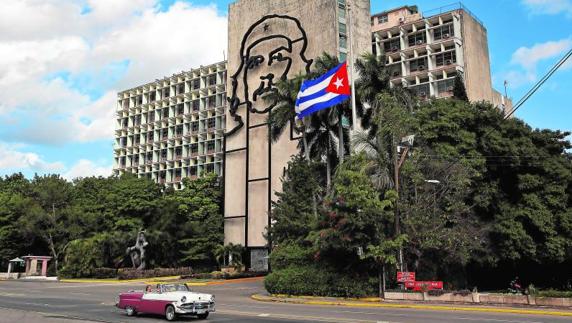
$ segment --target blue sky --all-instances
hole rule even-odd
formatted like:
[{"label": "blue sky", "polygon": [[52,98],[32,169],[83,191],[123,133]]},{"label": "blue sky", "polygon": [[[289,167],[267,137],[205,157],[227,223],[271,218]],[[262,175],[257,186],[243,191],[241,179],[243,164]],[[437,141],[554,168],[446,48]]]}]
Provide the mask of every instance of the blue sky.
[{"label": "blue sky", "polygon": [[[112,149],[116,92],[167,75],[222,59],[226,44],[226,17],[229,0],[198,0],[192,1],[162,0],[43,0],[41,7],[33,0],[6,0],[0,15],[0,56],[4,58],[0,63],[0,175],[20,171],[29,177],[36,173],[59,173],[70,179],[78,176],[109,175],[113,159]],[[572,45],[572,0],[465,0],[464,5],[483,21],[488,31],[493,81],[497,89],[502,90],[504,79],[509,82],[509,94],[516,102]],[[572,87],[572,62],[561,70],[516,113],[533,127],[572,130],[572,116],[569,97]],[[418,5],[422,12],[450,4],[447,0],[419,0],[415,2],[392,0],[372,0],[372,13],[404,5]]]}]

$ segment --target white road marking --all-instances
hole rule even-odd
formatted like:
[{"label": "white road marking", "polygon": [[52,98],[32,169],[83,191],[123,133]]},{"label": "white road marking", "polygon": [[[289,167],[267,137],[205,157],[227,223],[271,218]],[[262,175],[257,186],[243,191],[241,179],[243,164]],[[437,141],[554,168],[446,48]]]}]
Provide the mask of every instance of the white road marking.
[{"label": "white road marking", "polygon": [[262,313],[257,316],[262,317],[268,317],[271,315],[266,313]]}]

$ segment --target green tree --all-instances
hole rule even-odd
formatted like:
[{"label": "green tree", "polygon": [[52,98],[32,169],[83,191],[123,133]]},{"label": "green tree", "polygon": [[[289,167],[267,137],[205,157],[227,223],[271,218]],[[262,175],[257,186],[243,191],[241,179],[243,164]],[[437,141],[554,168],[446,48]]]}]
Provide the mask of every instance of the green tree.
[{"label": "green tree", "polygon": [[460,74],[457,74],[454,80],[453,97],[459,100],[468,102],[469,100],[463,78]]},{"label": "green tree", "polygon": [[386,282],[386,266],[396,266],[398,263],[397,254],[407,241],[407,235],[401,235],[392,239],[382,240],[376,245],[371,244],[367,246],[364,253],[360,258],[372,260],[378,266],[378,278],[379,282],[378,287],[380,298],[385,298]]},{"label": "green tree", "polygon": [[315,226],[317,220],[313,210],[314,197],[321,192],[321,184],[319,180],[319,166],[314,162],[305,160],[301,155],[297,155],[289,162],[285,173],[282,179],[282,191],[276,192],[277,200],[273,202],[272,219],[272,224],[269,229],[269,237],[274,245],[280,245],[292,242],[297,243],[301,243]]},{"label": "green tree", "polygon": [[72,211],[70,206],[73,185],[57,175],[47,175],[45,176],[35,176],[31,183],[32,185],[33,197],[38,206],[30,208],[26,216],[21,218],[20,224],[28,234],[33,237],[39,237],[47,244],[47,248],[53,257],[56,271],[58,271],[59,260],[67,247],[70,240],[78,234],[77,228],[70,220]]},{"label": "green tree", "polygon": [[184,189],[175,192],[170,196],[166,197],[167,202],[177,206],[176,219],[168,223],[162,222],[161,231],[167,232],[173,236],[182,254],[182,261],[188,261],[194,265],[206,268],[212,267],[216,264],[214,250],[223,243],[223,237],[222,193],[217,174],[211,173],[195,180],[183,179]]},{"label": "green tree", "polygon": [[373,186],[370,179],[364,171],[366,161],[364,154],[349,157],[348,162],[339,166],[334,179],[332,192],[325,205],[316,231],[314,235],[315,243],[319,250],[319,258],[349,268],[359,263],[358,251],[368,245],[378,243],[385,235],[391,222],[392,207],[395,201],[395,195],[390,191],[382,201],[379,193]]}]

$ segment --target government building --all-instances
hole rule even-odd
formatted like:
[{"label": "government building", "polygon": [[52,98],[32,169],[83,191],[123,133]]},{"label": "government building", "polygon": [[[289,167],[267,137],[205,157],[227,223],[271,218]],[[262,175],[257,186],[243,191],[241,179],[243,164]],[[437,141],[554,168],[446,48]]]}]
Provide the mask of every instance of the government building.
[{"label": "government building", "polygon": [[353,53],[354,58],[369,51],[384,56],[391,75],[391,85],[406,87],[422,99],[450,97],[452,93],[453,80],[457,74],[463,77],[470,101],[489,101],[505,112],[511,110],[511,102],[492,88],[486,30],[483,24],[462,5],[440,9],[432,14],[421,14],[415,6],[407,6],[372,15],[369,0],[239,0],[229,6],[228,21],[228,60],[197,68],[147,83],[118,93],[116,116],[115,163],[114,174],[131,173],[177,189],[182,188],[182,178],[197,178],[205,173],[214,172],[220,175],[224,190],[225,243],[239,244],[247,248],[247,267],[254,270],[268,270],[268,254],[273,242],[266,240],[266,232],[272,221],[271,204],[281,187],[280,179],[288,162],[296,152],[300,136],[291,125],[275,143],[270,141],[267,119],[276,103],[262,99],[278,81],[310,70],[314,59],[325,52],[338,56],[342,62]]}]

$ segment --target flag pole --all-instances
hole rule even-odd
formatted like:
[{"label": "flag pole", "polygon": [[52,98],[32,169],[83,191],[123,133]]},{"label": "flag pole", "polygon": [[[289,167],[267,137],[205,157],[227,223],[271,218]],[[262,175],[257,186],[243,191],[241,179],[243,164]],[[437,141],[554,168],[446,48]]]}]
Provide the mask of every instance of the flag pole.
[{"label": "flag pole", "polygon": [[350,130],[350,151],[351,149],[351,143],[353,138],[355,134],[357,123],[356,101],[355,92],[355,77],[354,62],[355,64],[353,49],[353,37],[351,15],[351,10],[350,5],[348,2],[346,5],[346,13],[348,30],[349,46],[350,75],[351,81],[351,85],[350,89],[351,93],[351,104],[352,120],[352,124]]}]

